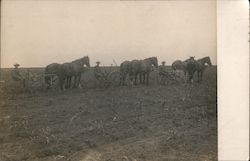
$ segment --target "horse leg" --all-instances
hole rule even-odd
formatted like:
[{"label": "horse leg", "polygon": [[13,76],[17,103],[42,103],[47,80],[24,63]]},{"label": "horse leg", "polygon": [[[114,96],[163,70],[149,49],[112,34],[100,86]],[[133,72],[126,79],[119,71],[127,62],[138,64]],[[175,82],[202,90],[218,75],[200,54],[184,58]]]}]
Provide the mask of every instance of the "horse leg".
[{"label": "horse leg", "polygon": [[69,88],[72,88],[72,84],[71,86],[72,80],[72,76],[70,76],[69,81]]},{"label": "horse leg", "polygon": [[201,82],[202,77],[202,73],[200,71],[199,73],[198,82]]},{"label": "horse leg", "polygon": [[69,76],[67,76],[66,79],[66,88],[69,88]]},{"label": "horse leg", "polygon": [[65,88],[68,88],[68,77],[64,78],[66,79],[65,86]]},{"label": "horse leg", "polygon": [[199,71],[197,71],[197,76],[198,80],[197,80],[199,84],[201,76],[201,72]]},{"label": "horse leg", "polygon": [[133,74],[129,74],[129,77],[130,83],[133,83]]},{"label": "horse leg", "polygon": [[78,77],[77,87],[81,86],[80,85],[81,78],[81,74],[79,74]]},{"label": "horse leg", "polygon": [[145,84],[145,73],[142,74],[143,76],[142,84]]},{"label": "horse leg", "polygon": [[137,85],[137,74],[138,76],[137,72],[134,76],[134,82],[135,80],[134,84]]},{"label": "horse leg", "polygon": [[142,74],[141,72],[139,76],[140,82],[142,85]]},{"label": "horse leg", "polygon": [[73,89],[75,85],[74,86],[75,82],[75,76],[72,76],[71,79],[70,85],[71,83],[71,88]]},{"label": "horse leg", "polygon": [[197,71],[197,82],[199,82],[199,79],[200,75],[199,71]]},{"label": "horse leg", "polygon": [[147,78],[147,85],[149,85],[149,73],[146,74]]},{"label": "horse leg", "polygon": [[203,80],[203,72],[201,72],[200,82],[201,81]]},{"label": "horse leg", "polygon": [[71,79],[72,86],[71,84],[71,88],[74,88],[75,86],[75,82],[76,76],[74,74],[72,77],[73,79],[73,83]]},{"label": "horse leg", "polygon": [[62,86],[63,90],[66,90],[67,86],[66,88],[67,84],[67,78],[68,77],[62,79]]},{"label": "horse leg", "polygon": [[59,85],[61,90],[63,91],[64,90],[63,85],[64,85],[64,81],[63,78],[59,78]]},{"label": "horse leg", "polygon": [[69,76],[68,79],[68,88],[71,88],[71,78],[73,77]]},{"label": "horse leg", "polygon": [[190,71],[188,74],[188,81],[190,84],[192,77],[192,75]]},{"label": "horse leg", "polygon": [[76,88],[77,88],[77,84],[78,76],[76,74],[74,77],[74,82],[73,87]]},{"label": "horse leg", "polygon": [[76,88],[78,88],[80,83],[80,75],[77,75],[76,78]]},{"label": "horse leg", "polygon": [[78,80],[77,75],[74,75],[74,79],[73,88],[76,88],[77,86],[77,78]]},{"label": "horse leg", "polygon": [[67,84],[68,80],[68,77],[66,77],[64,81],[66,82],[63,83],[65,88],[67,88],[68,82]]},{"label": "horse leg", "polygon": [[190,82],[193,83],[194,79],[193,81],[194,75],[196,73],[192,72],[190,75]]}]

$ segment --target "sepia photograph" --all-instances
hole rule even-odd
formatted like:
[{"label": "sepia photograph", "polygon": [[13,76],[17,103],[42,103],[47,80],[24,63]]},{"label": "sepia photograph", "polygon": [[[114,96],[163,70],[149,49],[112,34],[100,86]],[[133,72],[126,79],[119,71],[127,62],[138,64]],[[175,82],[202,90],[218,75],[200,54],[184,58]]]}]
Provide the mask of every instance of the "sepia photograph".
[{"label": "sepia photograph", "polygon": [[217,95],[217,2],[212,0],[196,1],[183,0],[179,1],[91,1],[65,0],[61,1],[53,0],[21,0],[17,1],[1,0],[1,37],[0,104],[0,161],[214,161],[218,160],[218,130]]}]

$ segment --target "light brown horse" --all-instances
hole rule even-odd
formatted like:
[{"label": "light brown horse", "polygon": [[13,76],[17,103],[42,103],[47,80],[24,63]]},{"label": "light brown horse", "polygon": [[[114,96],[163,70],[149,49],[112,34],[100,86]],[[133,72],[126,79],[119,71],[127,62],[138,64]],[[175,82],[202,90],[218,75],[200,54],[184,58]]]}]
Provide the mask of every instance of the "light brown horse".
[{"label": "light brown horse", "polygon": [[82,72],[86,71],[85,70],[84,65],[86,65],[88,69],[90,67],[89,58],[90,57],[86,56],[85,57],[78,59],[69,63],[64,63],[60,65],[59,66],[57,73],[59,79],[59,83],[61,90],[64,90],[64,83],[66,79],[66,86],[67,88],[71,88],[71,80],[73,76],[74,78],[74,87],[78,87],[80,82]]},{"label": "light brown horse", "polygon": [[158,67],[158,62],[157,57],[152,57],[142,60],[135,60],[131,61],[131,68],[129,73],[130,77],[130,80],[133,81],[136,86],[137,82],[137,78],[139,74],[140,83],[145,84],[145,82],[148,86],[149,82],[149,77],[150,73],[152,70],[152,65],[156,67]]},{"label": "light brown horse", "polygon": [[[72,62],[73,71],[71,71],[75,74],[73,74],[74,80],[74,87],[78,87],[80,83],[81,78],[81,74],[86,71],[86,68],[89,69],[90,67],[90,61],[88,56],[86,56],[82,58],[77,60],[73,61]],[[82,65],[80,66],[76,65],[78,64]],[[86,67],[85,69],[84,64]]]}]

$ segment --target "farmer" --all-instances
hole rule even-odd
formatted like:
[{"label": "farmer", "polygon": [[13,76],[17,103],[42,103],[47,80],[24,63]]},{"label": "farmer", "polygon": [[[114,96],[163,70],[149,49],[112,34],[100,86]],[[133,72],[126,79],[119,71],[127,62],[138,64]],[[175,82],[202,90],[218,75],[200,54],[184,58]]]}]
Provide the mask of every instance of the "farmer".
[{"label": "farmer", "polygon": [[161,84],[165,85],[166,81],[166,77],[165,79],[167,73],[165,63],[165,61],[162,61],[162,65],[160,66],[159,67],[159,72],[160,80]]},{"label": "farmer", "polygon": [[159,75],[163,75],[167,72],[166,71],[165,61],[162,61],[162,64],[159,68]]},{"label": "farmer", "polygon": [[21,75],[18,67],[21,65],[17,63],[15,64],[14,65],[14,69],[12,71],[11,75],[13,80],[15,81],[19,81],[23,83],[23,87],[25,87],[25,80],[22,75]]},{"label": "farmer", "polygon": [[96,65],[94,68],[94,75],[97,80],[100,80],[101,79],[103,75],[100,67],[100,61],[98,61],[97,60]]}]

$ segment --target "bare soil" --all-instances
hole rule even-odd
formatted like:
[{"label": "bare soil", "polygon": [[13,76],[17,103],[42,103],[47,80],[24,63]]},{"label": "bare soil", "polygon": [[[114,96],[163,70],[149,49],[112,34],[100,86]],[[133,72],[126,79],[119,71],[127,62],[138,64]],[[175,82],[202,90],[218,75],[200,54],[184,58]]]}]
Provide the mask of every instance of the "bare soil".
[{"label": "bare soil", "polygon": [[32,94],[25,93],[17,94],[1,94],[0,99],[0,161],[185,161],[213,161],[217,160],[217,97],[216,68],[206,71],[203,83],[183,84],[172,84],[164,86],[153,84],[147,86],[141,85],[134,87],[116,87],[104,89],[78,89],[61,92],[55,91],[44,92]]}]

